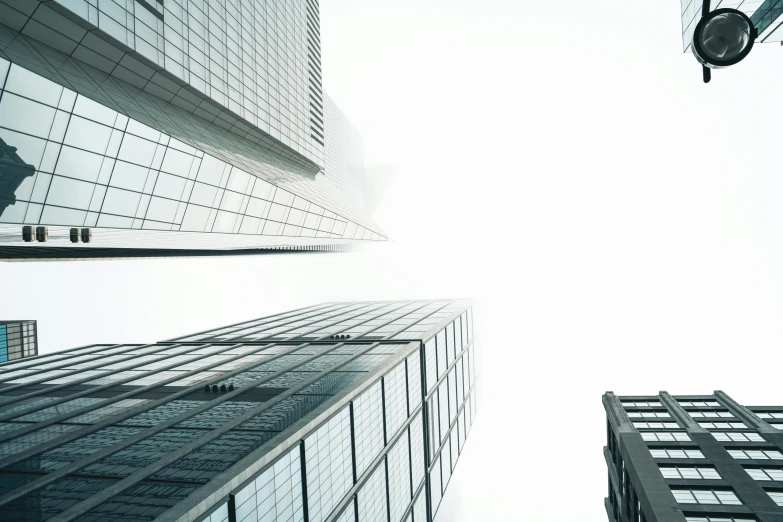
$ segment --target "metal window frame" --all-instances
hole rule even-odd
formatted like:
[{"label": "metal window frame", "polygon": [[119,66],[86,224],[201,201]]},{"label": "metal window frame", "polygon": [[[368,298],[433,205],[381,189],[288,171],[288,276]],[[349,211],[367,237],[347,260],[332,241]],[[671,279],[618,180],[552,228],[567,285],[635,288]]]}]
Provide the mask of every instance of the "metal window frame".
[{"label": "metal window frame", "polygon": [[[309,420],[301,419],[279,435],[282,440],[273,446],[259,448],[239,461],[201,488],[198,497],[190,496],[157,518],[155,522],[169,522],[195,519],[200,507],[205,510],[209,506],[219,503],[230,494],[241,489],[272,465],[299,440],[304,438],[321,427],[337,412],[348,405],[352,412],[352,400],[370,387],[374,385],[387,373],[412,354],[418,351],[420,359],[423,355],[423,342],[420,338],[410,341],[395,339],[376,339],[371,342],[382,344],[399,344],[407,346],[350,388],[334,396],[332,403],[325,403],[310,413],[316,418]],[[352,496],[347,493],[340,504],[334,507],[332,513],[325,521],[336,520],[350,502]],[[422,305],[410,312],[415,312],[433,301],[384,301],[379,303],[384,306],[394,303],[401,303],[401,307],[418,302]],[[424,404],[424,400],[411,414],[401,428],[410,424]],[[451,314],[438,323],[438,331],[451,322],[456,314]],[[423,320],[457,301],[452,299],[419,320]],[[348,344],[358,343],[365,344],[371,341],[359,337],[343,343]],[[352,466],[355,466],[355,440],[352,444]],[[389,442],[380,452],[384,456],[393,443]],[[423,389],[425,366],[421,364],[420,368]],[[366,472],[354,481],[354,485],[365,476]],[[370,465],[374,471],[375,459]],[[358,511],[358,502],[354,502],[354,506]],[[376,320],[376,316],[367,320]],[[388,322],[394,322],[397,317]]]}]

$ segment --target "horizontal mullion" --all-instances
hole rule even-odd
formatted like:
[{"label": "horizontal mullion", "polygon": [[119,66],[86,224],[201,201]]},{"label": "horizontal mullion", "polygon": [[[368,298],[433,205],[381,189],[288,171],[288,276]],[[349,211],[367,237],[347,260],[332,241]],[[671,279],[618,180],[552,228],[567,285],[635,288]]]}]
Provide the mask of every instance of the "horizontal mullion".
[{"label": "horizontal mullion", "polygon": [[[409,325],[404,326],[406,329],[412,326],[425,319],[431,315],[438,312],[451,303],[446,303],[441,307],[422,318],[418,321]],[[386,323],[386,324],[378,326],[378,327],[361,335],[370,335],[374,332],[388,325],[390,323]],[[388,338],[393,335],[397,335],[398,331],[384,336],[384,341]],[[420,341],[420,339],[411,339],[406,342],[416,341]],[[419,309],[423,308],[426,305],[422,305]]]},{"label": "horizontal mullion", "polygon": [[[132,408],[76,431],[66,433],[54,439],[50,440],[4,458],[0,460],[0,469],[24,459],[46,451],[57,445],[69,442],[82,436],[90,434],[116,423],[121,422],[133,416],[176,399],[180,397],[199,390],[203,384],[196,384],[192,386],[158,400]],[[263,361],[256,361],[221,375],[220,380],[228,379],[240,373],[251,370],[256,366],[276,360],[298,350],[294,349],[279,353]],[[254,354],[259,352],[250,352]],[[195,370],[195,372],[204,370]],[[245,356],[249,354],[241,354]]]},{"label": "horizontal mullion", "polygon": [[[462,350],[456,355],[454,359],[450,364],[444,371],[443,376],[438,379],[434,385],[432,390],[425,396],[424,401],[428,400],[434,396],[437,392],[439,387],[446,379],[449,373],[456,365],[461,357],[465,356],[464,355],[473,344],[475,339],[475,338],[470,340]],[[464,381],[464,375],[463,378]]]},{"label": "horizontal mullion", "polygon": [[[0,390],[0,392],[14,390],[32,384],[37,384],[51,379],[51,377],[42,381],[27,383],[20,383]],[[73,364],[73,360],[44,369],[40,369],[43,373],[65,368]],[[80,361],[79,364],[94,361],[105,357],[105,354],[97,354],[93,357],[88,357]],[[99,368],[99,365],[87,368],[79,368],[80,371],[93,369],[95,368]],[[36,365],[32,365],[28,368],[35,371]],[[121,344],[116,345],[111,345],[112,348],[124,346]],[[145,345],[148,346],[155,346],[153,345]],[[23,368],[19,369],[23,371]]]},{"label": "horizontal mullion", "polygon": [[[203,367],[193,370],[188,370],[179,375],[167,378],[159,382],[140,387],[110,398],[100,403],[82,407],[53,418],[35,423],[32,429],[18,430],[0,434],[0,443],[14,437],[58,423],[63,422],[67,419],[105,407],[120,401],[192,375],[209,370]],[[203,358],[203,354],[197,354],[195,357],[153,370],[142,376],[137,376],[100,386],[94,389],[83,391],[73,395],[63,397],[55,401],[37,405],[30,409],[15,413],[11,419],[0,417],[0,421],[10,420],[78,398],[95,393],[95,392],[145,377],[193,362]],[[255,354],[262,350],[237,355],[220,362],[221,365],[243,358],[248,355]],[[217,355],[243,345],[235,344],[208,356]],[[168,402],[171,396],[151,402],[157,403]],[[255,364],[262,364],[267,361],[255,361]],[[179,396],[182,391],[173,394]],[[196,349],[206,347],[202,346]]]},{"label": "horizontal mullion", "polygon": [[[468,393],[463,400],[456,414],[454,421],[450,423],[446,436],[443,441],[434,453],[430,460],[432,461],[439,456],[441,452],[446,446],[450,444],[450,438],[449,436],[452,432],[454,428],[459,421],[460,415],[464,408],[475,388],[475,385],[470,388]],[[434,467],[431,462],[428,468],[428,473],[431,472]]]},{"label": "horizontal mullion", "polygon": [[[192,501],[185,499],[181,504],[159,516],[156,520],[163,522],[173,522],[181,519],[184,513],[196,513],[200,515],[203,511],[202,500],[219,492],[224,499],[229,493],[236,491],[245,485],[251,479],[235,486],[229,486],[232,479],[240,474],[245,474],[247,470],[272,452],[273,449],[262,447],[255,450],[216,477],[206,485],[200,494],[199,498]],[[388,361],[376,368],[365,378],[352,386],[350,390],[342,392],[330,407],[332,412],[345,406],[355,397],[377,381],[390,370],[412,354],[420,351],[420,339],[413,341],[402,341],[406,344],[416,343],[410,349],[390,357]],[[285,441],[290,441],[294,436],[297,440],[305,438],[325,424],[333,416],[329,413],[325,419],[317,424],[306,423],[307,427],[301,425],[297,428],[293,425],[283,432],[286,436]],[[269,468],[279,456],[277,454],[272,460],[259,466],[247,476],[255,478]],[[405,301],[401,306],[389,311],[393,312],[410,303]],[[425,303],[411,312],[419,311],[427,305]],[[292,443],[284,445],[289,450],[296,444]],[[399,340],[390,341],[382,340],[383,344],[392,342],[396,344]],[[379,326],[383,327],[393,322],[396,318]],[[378,340],[368,341],[363,342],[372,342],[376,345],[380,344]],[[416,410],[422,409],[423,401]],[[438,312],[435,309],[428,316]],[[360,304],[371,304],[371,302],[363,302]],[[341,344],[351,344],[342,341]],[[378,318],[374,317],[369,320]]]},{"label": "horizontal mullion", "polygon": [[[423,333],[421,337],[426,340],[428,340],[442,330],[449,324],[453,322],[464,313],[468,312],[472,307],[473,304],[471,300],[465,299],[456,299],[449,302],[448,304],[452,304],[456,301],[461,301],[465,303],[465,308],[454,312],[445,319],[429,330]],[[471,341],[472,342],[475,338],[475,334],[471,340]]]},{"label": "horizontal mullion", "polygon": [[412,512],[416,502],[420,494],[424,494],[423,492],[426,481],[426,479],[422,479],[419,485],[413,495],[410,502],[401,516],[400,521],[404,521],[407,520],[408,515]]},{"label": "horizontal mullion", "polygon": [[[99,494],[91,497],[69,508],[65,511],[51,518],[51,522],[69,522],[85,514],[102,503],[119,494],[149,476],[218,438],[232,429],[273,407],[343,366],[351,362],[376,347],[375,343],[344,361],[333,365],[295,387],[256,407],[252,408],[236,418],[200,438],[181,447],[153,463],[135,472],[104,490]],[[270,379],[266,378],[257,380],[253,385],[254,387]],[[319,357],[342,346],[338,344],[334,349],[314,356]]]},{"label": "horizontal mullion", "polygon": [[[287,320],[278,326],[285,326],[305,319],[309,319],[320,315],[320,310],[311,314],[299,315],[292,317],[290,321]],[[250,327],[244,326],[246,327],[241,327],[216,335],[225,336]],[[349,305],[334,311],[336,313],[328,317],[327,319],[339,316],[341,311]],[[257,325],[259,328],[267,324],[274,322],[274,320],[269,320]],[[279,333],[285,333],[299,327],[295,327]],[[216,336],[214,336],[203,339],[206,341],[214,338]],[[309,324],[317,322],[324,319],[320,319],[309,323]],[[223,330],[224,328],[215,330]]]},{"label": "horizontal mullion", "polygon": [[[248,389],[265,383],[303,364],[339,348],[341,344],[332,349],[320,354],[316,354],[302,361],[297,362],[267,376],[252,381],[246,385],[231,392],[226,393],[214,399],[167,420],[104,449],[61,467],[38,480],[34,481],[4,495],[0,496],[0,506],[35,490],[106,457],[154,435],[161,432],[165,429],[187,420],[232,398]],[[129,418],[132,414],[124,413],[100,423],[99,429],[118,422],[118,417]],[[201,383],[185,390],[179,394],[190,393],[199,389]],[[278,355],[282,357],[298,350],[294,349]],[[263,403],[262,405],[275,404],[274,400]],[[0,468],[7,466],[4,461],[0,461]],[[90,433],[98,430],[93,428]],[[306,344],[300,348],[306,348]],[[233,421],[227,425],[233,425]]]},{"label": "horizontal mullion", "polygon": [[[316,307],[305,307],[293,310],[265,318],[258,318],[223,326],[175,338],[169,339],[157,344],[161,344],[164,342],[179,342],[183,339],[199,335],[203,335],[212,332],[232,327],[238,327],[262,319],[269,319],[270,321],[279,320],[280,316],[284,316],[287,314],[293,314],[296,312],[302,312]],[[335,303],[325,303],[317,307],[316,310],[322,310]],[[299,315],[294,316],[299,318]],[[289,317],[283,317],[286,319]]]},{"label": "horizontal mullion", "polygon": [[[300,325],[296,327],[274,334],[275,335],[282,335],[293,330],[300,328],[305,328],[319,322],[341,316],[347,312],[343,310],[354,303],[349,303],[339,311],[335,311],[335,314],[331,315],[326,318],[322,318],[308,323],[304,325]],[[348,317],[352,319],[363,315],[367,311],[362,311]],[[296,337],[302,337],[318,330],[320,327],[309,332],[302,334]],[[324,335],[319,337],[319,340],[324,340],[328,337]],[[374,309],[370,310],[376,310],[382,306],[381,304]],[[363,310],[364,307],[361,307],[357,310]],[[302,342],[294,340],[293,342]],[[296,321],[290,321],[293,322],[298,322]]]},{"label": "horizontal mullion", "polygon": [[[25,399],[31,398],[65,388],[105,377],[115,372],[117,370],[109,370],[104,373],[65,383],[60,384],[53,387],[34,391],[23,395],[15,396],[10,396],[10,400],[0,402],[0,406],[4,406]],[[0,393],[45,383],[50,380],[54,379],[58,379],[86,371],[97,367],[81,368],[55,377],[50,377],[36,381],[26,383],[22,383],[6,388],[0,389]],[[145,362],[123,368],[121,371],[129,370],[167,358],[162,357],[159,359]],[[112,361],[112,364],[128,361],[139,356],[134,354]],[[159,350],[155,350],[143,355],[153,355],[159,352],[173,347],[169,346],[162,346]],[[138,348],[147,348],[157,346],[154,344],[140,345]],[[176,344],[175,346],[179,346],[182,344]]]},{"label": "horizontal mullion", "polygon": [[[51,353],[35,355],[35,359],[29,357],[1,362],[0,363],[0,378],[6,371],[14,371],[18,368],[11,368],[19,363],[26,362],[38,362],[50,357],[73,353],[82,350],[87,350],[90,348],[96,348],[96,351],[106,346],[107,345],[92,344]],[[36,366],[34,364],[29,364],[17,369]],[[109,345],[112,346],[122,346],[120,345]]]},{"label": "horizontal mullion", "polygon": [[416,407],[403,424],[388,441],[381,452],[370,464],[362,475],[358,479],[351,489],[346,493],[343,499],[333,510],[331,515],[324,520],[324,522],[335,522],[339,517],[350,502],[375,471],[383,462],[391,449],[408,429],[417,415],[422,409],[422,404]]},{"label": "horizontal mullion", "polygon": [[[19,417],[98,392],[164,371],[199,360],[202,354],[198,354],[195,357],[166,366],[150,370],[135,370],[147,372],[143,375],[130,377],[102,385],[73,394],[61,397],[53,401],[32,405],[28,408],[18,411],[10,412],[0,416],[0,422],[15,419]],[[138,393],[191,375],[199,371],[207,371],[203,369],[188,371],[177,377],[167,379],[157,384],[146,386],[139,390],[131,391],[121,395],[124,399],[128,393]],[[166,360],[170,356],[166,354],[158,358],[138,365],[116,370],[117,372],[132,371],[136,368]],[[211,346],[211,344],[204,344],[200,345],[194,345],[192,349],[177,355],[186,355],[203,348]],[[116,397],[111,397],[103,405],[114,403]],[[221,364],[235,360],[239,357],[234,357],[221,362]],[[49,388],[43,391],[49,392],[63,386],[59,384],[57,388]],[[63,383],[66,387],[78,383],[74,381],[69,383]],[[181,344],[166,345],[166,348],[181,346]],[[228,350],[221,350],[210,355],[217,355]],[[94,376],[89,380],[94,380],[102,378],[101,376]],[[87,411],[98,408],[94,405],[89,407]],[[234,343],[228,349],[242,345]],[[0,442],[6,440],[0,435]]]}]

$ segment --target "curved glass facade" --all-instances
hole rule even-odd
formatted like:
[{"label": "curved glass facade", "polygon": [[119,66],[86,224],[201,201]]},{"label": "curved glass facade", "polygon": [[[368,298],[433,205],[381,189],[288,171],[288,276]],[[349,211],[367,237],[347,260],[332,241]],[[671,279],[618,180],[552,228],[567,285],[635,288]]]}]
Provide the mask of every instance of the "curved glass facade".
[{"label": "curved glass facade", "polygon": [[[99,257],[94,249],[167,249],[221,251],[274,248],[327,250],[361,241],[387,239],[368,217],[365,203],[361,138],[332,102],[321,93],[316,7],[312,0],[241,4],[185,1],[185,5],[128,1],[121,6],[111,1],[94,6],[81,0],[33,5],[25,15],[23,4],[0,5],[0,56],[0,225],[0,249],[0,259],[13,248],[70,248],[85,257]],[[52,227],[47,240],[23,241],[21,226]],[[203,22],[209,26],[207,44],[195,33],[204,32]],[[72,53],[66,40],[82,35]],[[174,56],[183,44],[193,56]],[[90,229],[89,237],[73,232],[73,227]],[[191,40],[177,40],[184,32],[192,35]],[[102,61],[111,53],[117,63]],[[211,64],[204,73],[199,60]]]}]

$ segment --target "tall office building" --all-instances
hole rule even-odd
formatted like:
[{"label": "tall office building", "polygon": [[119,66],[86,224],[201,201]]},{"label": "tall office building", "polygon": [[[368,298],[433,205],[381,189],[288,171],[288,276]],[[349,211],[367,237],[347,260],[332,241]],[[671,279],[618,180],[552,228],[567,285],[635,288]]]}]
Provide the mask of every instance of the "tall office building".
[{"label": "tall office building", "polygon": [[383,233],[369,218],[365,202],[361,138],[322,90],[318,0],[172,0],[165,3],[154,0],[0,0],[0,259],[213,255],[298,250],[340,250],[357,242],[385,240]]},{"label": "tall office building", "polygon": [[609,479],[605,506],[610,522],[783,522],[783,406],[743,406],[720,390],[711,395],[697,396],[674,396],[662,391],[656,396],[617,396],[609,391],[602,397],[607,416],[607,445],[604,450]]},{"label": "tall office building", "polygon": [[34,356],[38,354],[37,335],[37,322],[33,320],[31,321],[0,321],[0,363],[20,359],[24,357]]},{"label": "tall office building", "polygon": [[96,345],[0,365],[0,518],[4,521],[125,521],[252,522],[258,521],[349,522],[428,522],[434,518],[476,412],[473,316],[470,302],[462,300],[328,303],[149,345]]}]

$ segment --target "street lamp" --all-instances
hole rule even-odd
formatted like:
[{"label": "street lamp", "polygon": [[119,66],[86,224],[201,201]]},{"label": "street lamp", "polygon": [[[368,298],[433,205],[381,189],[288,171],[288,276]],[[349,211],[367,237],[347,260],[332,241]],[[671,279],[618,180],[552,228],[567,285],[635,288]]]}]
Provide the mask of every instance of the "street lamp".
[{"label": "street lamp", "polygon": [[693,33],[692,48],[693,54],[703,67],[703,77],[705,84],[711,80],[711,69],[723,68],[736,64],[748,55],[758,35],[758,31],[754,26],[750,18],[738,9],[724,8],[709,11],[709,0],[705,0],[703,5],[702,16]]}]

